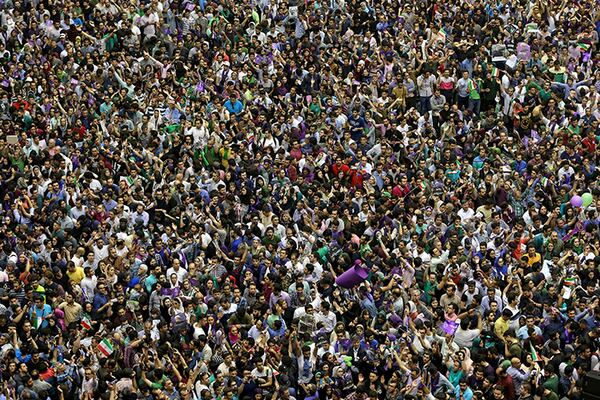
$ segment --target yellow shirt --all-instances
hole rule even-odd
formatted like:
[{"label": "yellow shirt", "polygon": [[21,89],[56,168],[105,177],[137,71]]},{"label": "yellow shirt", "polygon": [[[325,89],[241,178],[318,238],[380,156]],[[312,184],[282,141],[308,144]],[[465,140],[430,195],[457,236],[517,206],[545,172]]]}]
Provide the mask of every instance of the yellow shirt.
[{"label": "yellow shirt", "polygon": [[76,267],[75,271],[71,272],[68,269],[66,273],[70,281],[74,283],[75,284],[79,284],[84,277],[85,277],[84,270],[84,269],[80,267]]},{"label": "yellow shirt", "polygon": [[494,330],[495,334],[499,337],[503,337],[505,332],[508,331],[510,324],[510,320],[505,321],[502,317],[500,317],[495,321],[494,326]]},{"label": "yellow shirt", "polygon": [[541,263],[541,257],[540,253],[537,253],[537,251],[533,257],[528,253],[525,254],[529,257],[528,261],[528,265],[531,266],[536,263]]}]

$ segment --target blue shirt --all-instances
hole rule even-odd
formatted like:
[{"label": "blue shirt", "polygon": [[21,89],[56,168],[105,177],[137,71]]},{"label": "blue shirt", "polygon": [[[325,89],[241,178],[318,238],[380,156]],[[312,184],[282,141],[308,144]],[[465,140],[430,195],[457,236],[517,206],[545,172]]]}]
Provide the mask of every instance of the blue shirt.
[{"label": "blue shirt", "polygon": [[31,360],[32,356],[31,354],[28,354],[24,356],[23,355],[20,349],[15,349],[15,355],[18,360],[23,363],[27,363]]},{"label": "blue shirt", "polygon": [[231,113],[233,113],[237,115],[241,113],[243,110],[243,106],[242,102],[238,99],[237,98],[234,103],[229,98],[224,104],[225,108]]},{"label": "blue shirt", "polygon": [[176,108],[171,109],[167,108],[163,113],[163,117],[172,122],[176,124],[180,122],[181,115],[180,111]]},{"label": "blue shirt", "polygon": [[[470,400],[473,398],[473,394],[472,390],[468,387],[462,393],[462,400]],[[459,385],[455,389],[456,400],[461,400],[461,390]]]},{"label": "blue shirt", "polygon": [[40,308],[33,306],[29,311],[29,316],[31,320],[34,310],[37,318],[41,318],[40,325],[36,326],[36,322],[32,321],[33,325],[38,329],[47,327],[48,325],[46,318],[52,314],[52,309],[50,305],[45,304]]},{"label": "blue shirt", "polygon": [[108,302],[108,297],[99,293],[96,293],[94,297],[93,304],[93,310],[96,311]]},{"label": "blue shirt", "polygon": [[483,168],[484,164],[487,159],[486,157],[477,156],[473,161],[473,167],[479,170]]},{"label": "blue shirt", "polygon": [[354,140],[358,140],[362,134],[364,129],[366,125],[366,123],[365,119],[361,116],[353,117],[355,116],[351,115],[349,116],[348,117],[348,122],[351,128],[351,135]]},{"label": "blue shirt", "polygon": [[283,337],[285,333],[286,330],[285,323],[282,319],[282,325],[280,329],[276,330],[268,326],[267,329],[271,338]]},{"label": "blue shirt", "polygon": [[147,291],[149,294],[152,290],[152,286],[158,281],[157,277],[152,274],[145,279],[145,280],[144,284]]},{"label": "blue shirt", "polygon": [[515,171],[521,174],[525,172],[527,168],[527,163],[523,160],[519,161],[521,162],[515,162],[515,166],[514,167]]},{"label": "blue shirt", "polygon": [[453,182],[455,182],[459,180],[461,171],[457,169],[455,170],[448,169],[447,171],[446,169],[446,176]]}]

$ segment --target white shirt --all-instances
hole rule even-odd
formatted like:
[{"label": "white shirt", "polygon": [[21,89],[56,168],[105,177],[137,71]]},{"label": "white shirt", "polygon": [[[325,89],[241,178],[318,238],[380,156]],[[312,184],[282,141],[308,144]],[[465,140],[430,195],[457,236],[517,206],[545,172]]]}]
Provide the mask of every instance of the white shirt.
[{"label": "white shirt", "polygon": [[198,380],[195,386],[196,396],[199,400],[201,397],[201,395],[202,391],[207,390],[211,391],[210,390],[209,387],[203,384],[202,384],[200,380]]},{"label": "white shirt", "polygon": [[[14,218],[17,223],[22,224],[28,224],[32,221],[30,219],[21,214],[18,208],[15,208],[13,211]],[[30,213],[28,214],[33,215],[34,214],[34,210],[33,208],[27,211]]]},{"label": "white shirt", "polygon": [[174,272],[176,274],[178,278],[178,282],[182,283],[185,278],[188,274],[187,270],[180,266],[178,270],[177,271],[172,267],[168,269],[166,273],[168,279]]},{"label": "white shirt", "polygon": [[4,357],[8,351],[14,349],[13,345],[9,343],[8,343],[4,345],[0,348],[0,356]]},{"label": "white shirt", "polygon": [[140,21],[142,26],[144,26],[143,31],[145,36],[155,36],[156,32],[156,29],[154,24],[158,24],[159,22],[159,18],[155,11],[149,14],[142,16]]},{"label": "white shirt", "polygon": [[[480,329],[472,329],[462,330],[459,326],[454,335],[454,341],[459,347],[464,348],[468,348],[472,347],[474,339],[480,335]],[[460,323],[460,319],[456,321]]]},{"label": "white shirt", "polygon": [[329,311],[326,315],[322,312],[318,313],[316,316],[317,321],[322,322],[323,324],[323,329],[327,332],[332,332],[337,322],[337,319],[335,314],[331,311]]},{"label": "white shirt", "polygon": [[101,248],[97,247],[97,245],[93,245],[94,257],[94,264],[96,268],[100,260],[102,260],[108,257],[109,253],[109,246],[105,245]]},{"label": "white shirt", "polygon": [[436,82],[435,76],[431,75],[428,78],[422,75],[417,78],[417,83],[419,90],[419,95],[423,97],[429,97],[433,95],[433,88]]},{"label": "white shirt", "polygon": [[142,213],[139,213],[136,211],[130,214],[130,224],[135,225],[137,219],[141,219],[143,224],[143,226],[147,226],[149,222],[149,215],[146,211],[142,211]]},{"label": "white shirt", "polygon": [[260,335],[264,333],[265,336],[267,340],[271,337],[270,336],[267,329],[264,329],[264,331],[260,331],[255,325],[253,325],[248,332],[248,337],[252,337],[255,341],[259,339]]},{"label": "white shirt", "polygon": [[263,378],[267,378],[267,379],[271,378],[272,374],[272,370],[269,367],[263,366],[263,370],[262,372],[255,368],[251,371],[251,374],[254,379]]},{"label": "white shirt", "polygon": [[77,220],[80,216],[85,215],[87,209],[88,208],[84,205],[83,204],[81,208],[75,207],[71,208],[70,212],[70,216],[75,220]]},{"label": "white shirt", "polygon": [[465,210],[464,208],[460,208],[457,213],[459,217],[460,217],[462,222],[467,222],[472,218],[474,217],[475,213],[474,209],[468,208]]},{"label": "white shirt", "polygon": [[233,360],[230,366],[228,366],[224,363],[226,362],[221,363],[217,368],[220,373],[224,374],[228,374],[230,368],[234,368],[237,366]]},{"label": "white shirt", "polygon": [[294,312],[293,319],[295,320],[300,318],[306,315],[305,307],[298,307]]},{"label": "white shirt", "polygon": [[207,142],[210,135],[210,134],[205,126],[196,127],[195,126],[191,128],[186,132],[186,135],[190,135],[193,137],[194,143],[195,144],[197,144],[202,147],[206,145]]},{"label": "white shirt", "polygon": [[85,261],[85,259],[76,254],[71,260],[77,267],[81,267]]},{"label": "white shirt", "polygon": [[94,274],[92,277],[84,277],[80,283],[80,286],[85,296],[88,301],[93,301],[94,298],[95,290],[97,283],[97,278]]}]

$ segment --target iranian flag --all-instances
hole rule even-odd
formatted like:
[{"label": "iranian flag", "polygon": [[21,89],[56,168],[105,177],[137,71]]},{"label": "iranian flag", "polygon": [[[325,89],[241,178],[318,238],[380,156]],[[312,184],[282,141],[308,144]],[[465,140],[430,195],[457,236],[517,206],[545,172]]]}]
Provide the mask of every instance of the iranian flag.
[{"label": "iranian flag", "polygon": [[580,42],[580,43],[577,44],[578,47],[584,51],[588,51],[589,50],[591,46],[589,44]]},{"label": "iranian flag", "polygon": [[36,317],[33,317],[32,325],[33,323],[33,328],[37,330],[41,326],[43,322],[43,319],[44,318],[35,316]]},{"label": "iranian flag", "polygon": [[532,361],[537,362],[541,361],[540,360],[536,351],[532,343],[530,341],[530,346]]},{"label": "iranian flag", "polygon": [[91,329],[91,322],[89,318],[84,316],[81,322],[81,326],[84,327],[82,328],[87,330]]},{"label": "iranian flag", "polygon": [[494,77],[499,77],[499,70],[494,66],[493,68],[492,66],[491,72],[491,76]]},{"label": "iranian flag", "polygon": [[98,348],[104,355],[108,357],[109,356],[114,352],[114,349],[112,345],[109,340],[105,338],[99,343]]},{"label": "iranian flag", "polygon": [[447,38],[447,33],[444,28],[441,28],[438,32],[438,37],[437,35],[438,40],[444,41],[445,42]]},{"label": "iranian flag", "polygon": [[526,25],[525,29],[527,33],[535,33],[539,32],[539,28],[537,23],[530,23]]},{"label": "iranian flag", "polygon": [[474,91],[478,91],[478,87],[477,82],[473,79],[469,79],[468,84],[468,89],[470,92]]},{"label": "iranian flag", "polygon": [[564,286],[574,286],[576,283],[576,278],[574,277],[568,277],[570,278],[565,278],[563,282]]}]

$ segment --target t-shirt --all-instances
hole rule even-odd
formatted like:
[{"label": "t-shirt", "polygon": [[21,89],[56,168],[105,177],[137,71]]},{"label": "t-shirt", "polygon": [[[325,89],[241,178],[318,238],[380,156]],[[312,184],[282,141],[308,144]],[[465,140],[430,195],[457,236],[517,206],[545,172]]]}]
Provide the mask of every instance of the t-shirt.
[{"label": "t-shirt", "polygon": [[263,372],[257,370],[259,369],[255,368],[251,371],[251,376],[255,379],[261,378],[267,380],[272,376],[272,371],[271,369],[267,367],[263,367]]},{"label": "t-shirt", "polygon": [[528,261],[528,265],[531,266],[536,263],[541,263],[541,255],[538,253],[536,253],[533,257],[528,254],[529,259]]},{"label": "t-shirt", "polygon": [[63,310],[65,316],[64,318],[67,325],[71,324],[71,323],[76,321],[80,318],[82,310],[82,306],[78,303],[74,303],[70,305],[66,302],[64,302],[59,305],[59,308]]},{"label": "t-shirt", "polygon": [[546,380],[543,385],[543,387],[548,389],[555,393],[558,393],[558,375],[554,374]]},{"label": "t-shirt", "polygon": [[457,213],[459,217],[460,217],[462,222],[465,222],[472,218],[475,214],[474,210],[470,208],[469,208],[466,210],[465,211],[462,207]]},{"label": "t-shirt", "polygon": [[460,78],[457,83],[458,95],[461,97],[468,97],[469,93],[468,91],[468,87],[469,79],[468,79]]},{"label": "t-shirt", "polygon": [[495,321],[494,326],[494,332],[497,336],[502,337],[506,331],[508,331],[510,323],[510,319],[506,321],[501,317]]},{"label": "t-shirt", "polygon": [[[30,310],[29,315],[33,325],[36,329],[48,327],[48,323],[46,319],[52,314],[52,308],[49,304],[44,304],[40,309],[36,305]],[[35,312],[35,318],[32,316]]]},{"label": "t-shirt", "polygon": [[470,81],[469,79],[468,86],[469,98],[473,100],[479,100],[480,98],[480,92],[479,94],[480,86],[480,81],[475,79],[471,79]]},{"label": "t-shirt", "polygon": [[[473,344],[473,340],[477,338],[480,334],[480,329],[470,329],[464,330],[459,327],[454,334],[454,342],[461,348],[465,347],[470,348]],[[461,321],[456,321],[459,322]]]},{"label": "t-shirt", "polygon": [[75,284],[79,284],[83,279],[85,276],[84,269],[80,267],[76,267],[75,271],[71,272],[68,269],[66,273],[70,281]]},{"label": "t-shirt", "polygon": [[450,77],[447,78],[442,76],[440,79],[439,86],[441,90],[452,90],[454,86],[454,78]]}]

